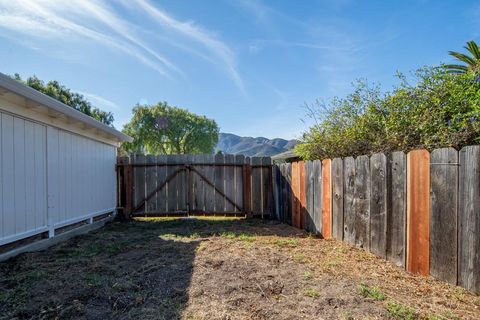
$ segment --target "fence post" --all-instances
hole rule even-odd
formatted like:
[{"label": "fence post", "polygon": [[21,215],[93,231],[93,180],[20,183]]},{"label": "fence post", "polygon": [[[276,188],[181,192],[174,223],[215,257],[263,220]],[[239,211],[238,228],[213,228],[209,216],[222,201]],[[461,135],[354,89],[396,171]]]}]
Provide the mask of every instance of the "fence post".
[{"label": "fence post", "polygon": [[407,271],[416,274],[429,275],[429,218],[430,212],[429,208],[430,202],[430,153],[426,150],[415,150],[408,153],[407,158]]},{"label": "fence post", "polygon": [[322,237],[329,240],[332,236],[332,197],[331,195],[332,191],[331,186],[331,159],[326,159],[322,161],[322,201],[322,230],[321,228]]}]

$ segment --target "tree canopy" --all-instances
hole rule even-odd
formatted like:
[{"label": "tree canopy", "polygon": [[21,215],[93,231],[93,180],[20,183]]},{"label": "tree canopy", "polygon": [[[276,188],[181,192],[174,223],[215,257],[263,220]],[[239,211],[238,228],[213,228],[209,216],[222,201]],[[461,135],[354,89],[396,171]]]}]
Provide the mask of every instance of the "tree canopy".
[{"label": "tree canopy", "polygon": [[453,51],[449,51],[449,55],[453,56],[459,61],[464,64],[450,64],[445,66],[448,72],[453,73],[458,73],[462,74],[470,71],[475,73],[480,71],[480,49],[475,41],[469,41],[464,47],[468,52],[468,54]]},{"label": "tree canopy", "polygon": [[49,96],[81,112],[107,125],[112,126],[114,118],[112,113],[103,111],[95,107],[82,95],[72,91],[68,88],[62,85],[57,81],[49,81],[46,83],[34,75],[23,81],[19,74],[15,74],[14,79],[27,85],[35,89],[40,92]]},{"label": "tree canopy", "polygon": [[328,106],[320,103],[310,107],[311,115],[317,122],[303,134],[302,144],[296,146],[296,152],[305,159],[318,159],[349,156],[355,156],[377,152],[406,151],[417,148],[431,149],[450,146],[458,149],[466,145],[476,144],[480,143],[480,83],[472,70],[462,74],[447,73],[445,68],[426,67],[415,71],[416,83],[411,86],[404,75],[398,74],[400,84],[394,88],[392,92],[382,93],[378,86],[369,85],[366,81],[359,81],[354,86],[354,91],[345,98],[334,98]]},{"label": "tree canopy", "polygon": [[160,154],[187,154],[212,153],[218,141],[219,127],[215,121],[204,116],[197,115],[181,108],[170,106],[164,101],[155,105],[137,105],[133,110],[133,116],[130,122],[124,126],[123,132],[133,137],[134,141],[131,143],[126,142],[122,146],[122,150],[126,152]]}]

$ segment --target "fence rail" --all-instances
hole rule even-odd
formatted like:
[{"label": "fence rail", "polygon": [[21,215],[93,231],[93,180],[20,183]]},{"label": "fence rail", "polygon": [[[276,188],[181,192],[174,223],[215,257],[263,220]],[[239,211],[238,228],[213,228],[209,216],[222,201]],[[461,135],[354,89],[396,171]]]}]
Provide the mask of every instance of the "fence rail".
[{"label": "fence rail", "polygon": [[415,150],[408,153],[398,152],[368,156],[351,157],[280,164],[275,167],[277,215],[278,219],[326,238],[333,237],[363,248],[398,265],[413,273],[433,276],[453,284],[457,284],[473,292],[480,293],[480,146],[469,146],[458,151],[451,148],[438,149],[430,153],[425,150]]}]

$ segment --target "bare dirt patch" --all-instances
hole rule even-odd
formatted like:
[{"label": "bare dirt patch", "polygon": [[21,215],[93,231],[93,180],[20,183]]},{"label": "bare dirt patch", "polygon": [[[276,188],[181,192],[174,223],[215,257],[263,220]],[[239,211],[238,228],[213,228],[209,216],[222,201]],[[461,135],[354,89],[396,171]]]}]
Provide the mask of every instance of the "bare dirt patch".
[{"label": "bare dirt patch", "polygon": [[395,266],[362,250],[351,247],[339,241],[317,239],[289,226],[271,221],[232,219],[158,219],[125,223],[113,223],[93,233],[73,239],[43,252],[25,254],[0,264],[0,319],[265,319],[480,319],[480,297],[428,277],[415,277]]}]

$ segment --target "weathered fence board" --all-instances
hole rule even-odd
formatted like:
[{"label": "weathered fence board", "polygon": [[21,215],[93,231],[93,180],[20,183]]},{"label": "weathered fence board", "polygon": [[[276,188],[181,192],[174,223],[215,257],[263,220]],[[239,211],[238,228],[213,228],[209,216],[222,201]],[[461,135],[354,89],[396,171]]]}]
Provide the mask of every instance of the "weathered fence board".
[{"label": "weathered fence board", "polygon": [[312,161],[305,161],[306,186],[306,229],[308,232],[315,233],[314,214],[313,206],[314,198],[314,190],[313,169],[313,165]]},{"label": "weathered fence board", "polygon": [[278,197],[279,215],[278,220],[282,222],[285,222],[285,212],[284,212],[286,205],[285,192],[286,190],[284,181],[285,179],[285,164],[279,164],[274,166],[274,168],[278,168],[278,177],[276,187],[277,190],[278,188]]},{"label": "weathered fence board", "polygon": [[348,157],[344,159],[344,237],[345,241],[351,244],[355,244],[356,233],[355,232],[355,170],[355,159],[352,157]]},{"label": "weathered fence board", "polygon": [[457,284],[457,224],[458,186],[458,152],[452,148],[437,149],[431,153],[430,174],[430,275],[453,284]]},{"label": "weathered fence board", "polygon": [[[214,167],[215,159],[215,155],[204,154],[204,160],[205,164],[212,164],[206,166],[200,167],[202,172],[208,181],[212,182],[213,185],[215,185],[215,165]],[[207,185],[204,180],[204,210],[206,213],[215,211],[215,189],[211,185]]]},{"label": "weathered fence board", "polygon": [[387,229],[386,249],[387,253],[387,259],[399,266],[405,266],[406,252],[406,193],[406,172],[407,168],[406,155],[402,152],[395,152],[390,155],[387,168],[388,172],[387,176],[392,178],[387,179]]},{"label": "weathered fence board", "polygon": [[[168,203],[167,192],[167,187],[163,188],[157,192],[156,196],[157,210],[159,212],[168,212],[167,201]],[[164,166],[158,166],[157,169],[157,187],[164,183],[166,181],[167,177],[167,168]],[[167,159],[167,155],[158,155],[156,158],[156,163],[166,163]]]},{"label": "weathered fence board", "polygon": [[407,270],[415,274],[429,275],[429,219],[430,211],[429,206],[430,194],[430,156],[427,150],[415,150],[408,153],[407,158],[407,165],[408,169],[407,180]]},{"label": "weathered fence board", "polygon": [[387,218],[387,177],[387,159],[385,155],[376,153],[372,155],[370,159],[371,188],[370,207],[370,251],[380,257],[386,258],[386,250]]},{"label": "weathered fence board", "polygon": [[[157,166],[150,166],[146,168],[146,194],[148,195],[152,192],[157,188]],[[157,212],[157,197],[153,197],[146,202],[146,206],[145,211],[148,212]],[[153,155],[146,155],[146,164],[156,164],[156,157]]]},{"label": "weathered fence board", "polygon": [[252,190],[251,173],[252,175],[251,168],[251,158],[249,157],[245,157],[245,165],[243,168],[243,192],[244,196],[243,203],[243,211],[248,215],[246,216],[251,216],[252,212],[252,199],[251,194]]},{"label": "weathered fence board", "polygon": [[263,189],[262,176],[262,168],[260,167],[262,164],[262,159],[257,157],[253,157],[255,158],[251,158],[252,172],[252,210],[253,214],[259,216],[263,217],[263,197],[262,193]]},{"label": "weathered fence board", "polygon": [[314,216],[313,220],[314,220],[315,231],[314,231],[317,235],[321,234],[322,226],[322,196],[321,198],[322,190],[322,164],[320,160],[314,160],[313,163],[313,184],[314,182],[313,190],[313,206]]},{"label": "weathered fence board", "polygon": [[331,193],[331,159],[326,159],[322,161],[322,186],[321,190],[322,212],[322,227],[321,231],[323,238],[327,239],[331,238],[332,230],[332,219],[331,202],[332,198]]},{"label": "weathered fence board", "polygon": [[[133,200],[134,207],[137,207],[145,197],[145,168],[143,167],[135,167],[133,170],[135,179],[134,182],[134,202]],[[144,164],[146,160],[144,155],[134,155],[132,161],[132,163]]]},{"label": "weathered fence board", "polygon": [[272,216],[274,208],[273,207],[273,181],[272,172],[271,168],[272,162],[270,157],[262,157],[262,182],[263,186],[262,191],[263,202],[262,209],[262,217],[267,216],[267,215]]},{"label": "weathered fence board", "polygon": [[[225,169],[225,195],[230,199],[235,199],[235,180],[234,182],[235,174],[235,168],[232,166],[226,166]],[[235,206],[231,203],[225,199],[225,205],[226,211],[230,212],[234,212],[235,210]],[[230,165],[235,163],[235,160],[234,155],[225,155],[225,164],[229,164]]]},{"label": "weathered fence board", "polygon": [[[182,170],[179,174],[177,178],[178,183],[177,188],[178,188],[177,195],[178,199],[177,200],[178,209],[176,210],[183,211],[187,211],[188,209],[187,194],[187,172],[186,170]],[[182,165],[185,164],[189,164],[189,159],[188,155],[179,155],[176,162]]]},{"label": "weathered fence board", "polygon": [[467,289],[480,294],[480,146],[469,146],[460,150],[459,198],[458,225],[459,230],[458,237],[458,284]]},{"label": "weathered fence board", "polygon": [[282,180],[283,185],[282,186],[283,191],[282,199],[285,201],[282,201],[283,214],[284,218],[284,222],[292,224],[292,205],[293,207],[292,198],[292,164],[284,164],[283,166],[282,175],[283,179]]},{"label": "weathered fence board", "polygon": [[[176,179],[170,179],[167,183],[167,187],[168,189],[167,194],[168,211],[173,212],[177,210],[177,192]],[[167,168],[167,177],[171,177],[174,173],[176,171],[176,167],[171,164],[175,164],[175,159],[172,157],[168,157],[167,161],[169,165]]]},{"label": "weathered fence board", "polygon": [[220,192],[225,192],[225,177],[224,172],[225,167],[223,165],[225,162],[225,156],[222,154],[216,154],[215,157],[215,163],[217,164],[214,169],[214,174],[215,178],[214,185],[216,190],[214,191],[215,197],[215,203],[214,207],[216,212],[220,212],[225,211],[225,201],[224,196]]},{"label": "weathered fence board", "polygon": [[301,210],[300,208],[301,204],[300,199],[300,173],[299,169],[300,165],[297,161],[291,164],[291,175],[292,201],[292,212],[291,216],[292,222],[292,226],[299,228],[301,227],[301,223],[300,214]]},{"label": "weathered fence board", "polygon": [[343,160],[340,158],[336,158],[332,160],[332,237],[337,238],[335,239],[343,240],[344,209],[343,188]]},{"label": "weathered fence board", "polygon": [[[233,199],[237,205],[238,207],[242,208],[243,206],[243,182],[244,184],[243,177],[243,166],[245,163],[245,157],[242,155],[235,155],[235,158],[234,163],[242,166],[237,166],[235,167],[234,172],[235,176],[234,177],[235,183],[234,181],[235,187],[234,185],[235,191],[235,196]],[[239,208],[235,208],[235,212],[240,212]]]},{"label": "weathered fence board", "polygon": [[371,186],[370,179],[370,168],[368,156],[360,156],[355,159],[355,190],[354,197],[355,219],[354,225],[355,243],[356,246],[366,249],[370,249],[370,244],[369,240],[370,234],[370,190]]}]

